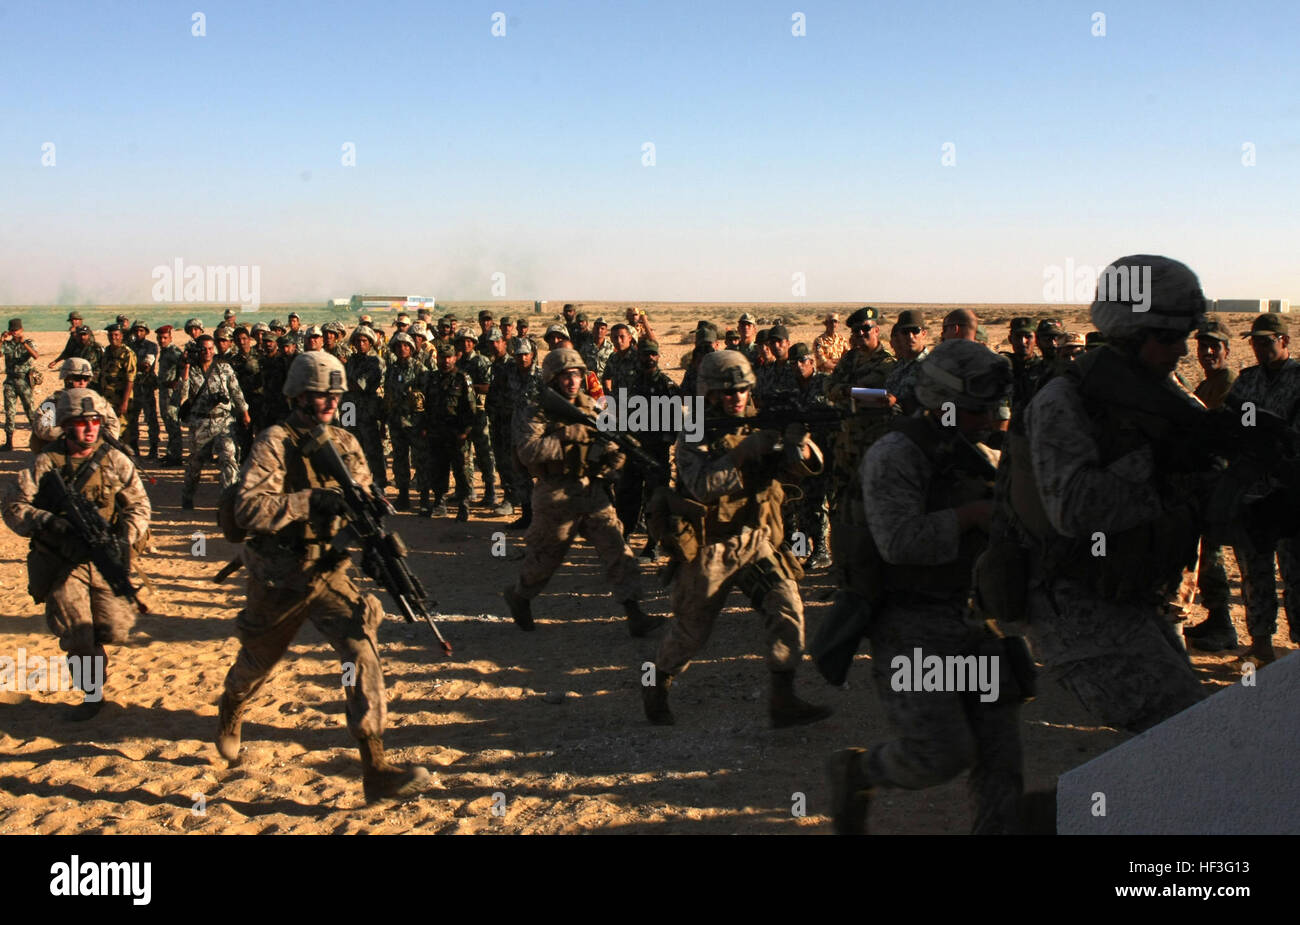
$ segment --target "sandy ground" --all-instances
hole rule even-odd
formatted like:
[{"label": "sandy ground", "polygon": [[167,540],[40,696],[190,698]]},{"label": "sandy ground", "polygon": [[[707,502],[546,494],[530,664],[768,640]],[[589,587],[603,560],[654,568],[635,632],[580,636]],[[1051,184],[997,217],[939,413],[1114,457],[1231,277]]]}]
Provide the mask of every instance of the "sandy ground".
[{"label": "sandy ground", "polygon": [[[181,470],[145,465],[157,551],[146,563],[157,590],[154,612],[141,616],[130,644],[110,651],[109,704],[92,724],[71,724],[60,715],[75,693],[0,692],[0,833],[335,832],[575,833],[580,832],[769,833],[830,832],[823,761],[833,749],[876,742],[890,735],[869,682],[869,656],[861,653],[845,689],[830,688],[806,661],[798,682],[805,697],[834,705],[835,716],[811,727],[776,731],[767,726],[759,621],[735,594],[702,656],[674,687],[675,728],[651,728],[641,715],[639,667],[655,653],[657,640],[630,639],[589,546],[580,543],[535,607],[539,631],[521,634],[508,618],[498,591],[513,579],[523,550],[520,533],[506,533],[507,556],[494,557],[491,548],[507,522],[476,507],[468,525],[401,514],[392,520],[413,550],[412,566],[436,597],[455,656],[442,659],[426,630],[390,616],[380,633],[390,704],[386,744],[398,759],[425,763],[436,775],[436,788],[417,801],[366,808],[361,795],[358,754],[343,724],[339,666],[323,639],[309,625],[248,710],[241,763],[228,768],[211,743],[221,682],[237,651],[232,621],[243,600],[242,575],[219,587],[208,580],[234,552],[214,526],[215,480],[208,472],[193,513],[179,510]],[[1123,740],[1124,734],[1094,724],[1070,697],[1049,681],[1022,713],[1027,788],[1037,789]],[[26,540],[0,529],[0,654],[58,654],[41,613],[26,592]],[[963,833],[970,824],[963,775],[944,786],[921,792],[884,792],[872,806],[875,833]],[[668,368],[675,369],[682,337],[700,314],[677,308],[671,321],[651,307]],[[1233,682],[1239,669],[1234,656],[1194,654],[1195,668],[1210,688]],[[821,572],[803,584],[810,634],[826,609],[830,588]],[[667,596],[647,567],[646,609],[666,614]],[[995,346],[1017,305],[986,309]],[[22,449],[0,457],[4,487],[31,457]],[[44,358],[57,354],[64,334],[50,332],[35,338]],[[1235,567],[1232,617],[1245,634]],[[795,338],[810,340],[820,329],[809,324],[795,329]],[[198,533],[206,539],[206,556],[192,554]],[[1238,315],[1231,326],[1244,331],[1250,318]],[[1237,365],[1249,352],[1234,342]]]}]

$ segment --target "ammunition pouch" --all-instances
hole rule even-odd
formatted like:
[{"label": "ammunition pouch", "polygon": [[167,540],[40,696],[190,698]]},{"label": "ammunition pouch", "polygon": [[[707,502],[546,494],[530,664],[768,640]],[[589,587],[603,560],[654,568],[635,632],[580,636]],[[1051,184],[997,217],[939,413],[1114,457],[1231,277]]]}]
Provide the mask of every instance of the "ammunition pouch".
[{"label": "ammunition pouch", "polygon": [[708,509],[705,505],[685,498],[673,491],[667,486],[658,486],[654,491],[646,508],[646,520],[649,534],[668,554],[676,562],[690,562],[698,556],[703,536],[704,522]]},{"label": "ammunition pouch", "polygon": [[1001,622],[1021,622],[1026,618],[1028,606],[1029,554],[1013,537],[1005,537],[996,543],[991,543],[975,562],[974,570],[975,602],[978,609],[985,615]]},{"label": "ammunition pouch", "polygon": [[44,603],[47,596],[77,563],[70,561],[62,556],[59,550],[47,545],[39,539],[33,538],[27,558],[28,582],[28,591],[36,604]]},{"label": "ammunition pouch", "polygon": [[782,567],[771,558],[762,558],[750,563],[737,572],[736,585],[750,600],[751,606],[756,610],[761,611],[765,595],[777,586],[782,576]]}]

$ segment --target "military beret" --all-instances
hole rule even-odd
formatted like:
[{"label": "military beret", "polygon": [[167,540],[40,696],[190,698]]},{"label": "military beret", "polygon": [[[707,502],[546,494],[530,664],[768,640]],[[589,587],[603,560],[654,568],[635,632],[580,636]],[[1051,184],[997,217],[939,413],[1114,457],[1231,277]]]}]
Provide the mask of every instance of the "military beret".
[{"label": "military beret", "polygon": [[156,334],[160,336],[164,334],[171,334],[174,329],[172,325],[166,324],[156,329]]},{"label": "military beret", "polygon": [[876,308],[868,306],[860,308],[851,314],[847,320],[847,324],[850,328],[855,329],[862,327],[875,327],[879,322],[879,313]]},{"label": "military beret", "polygon": [[803,342],[799,342],[791,347],[788,356],[790,361],[797,361],[806,357],[811,356],[813,352],[809,345]]},{"label": "military beret", "polygon": [[1280,316],[1275,314],[1259,314],[1252,323],[1250,331],[1242,336],[1249,337],[1259,334],[1287,334],[1288,332],[1284,323]]},{"label": "military beret", "polygon": [[638,351],[643,354],[659,354],[660,350],[658,343],[650,338],[644,338],[638,344]]},{"label": "military beret", "polygon": [[784,324],[778,324],[770,329],[769,334],[769,340],[773,341],[780,340],[789,340],[789,332]]}]

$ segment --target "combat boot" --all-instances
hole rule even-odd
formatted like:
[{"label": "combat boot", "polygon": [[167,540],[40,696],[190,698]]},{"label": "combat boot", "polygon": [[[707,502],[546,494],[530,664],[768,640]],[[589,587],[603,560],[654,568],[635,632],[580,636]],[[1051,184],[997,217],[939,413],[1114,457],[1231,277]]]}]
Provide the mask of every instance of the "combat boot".
[{"label": "combat boot", "polygon": [[525,503],[522,507],[522,515],[510,524],[511,529],[525,530],[531,525],[532,519],[532,510],[531,503]]},{"label": "combat boot", "polygon": [[229,762],[234,763],[238,758],[241,743],[242,705],[235,702],[227,693],[223,693],[219,703],[218,730],[215,742],[219,754]]},{"label": "combat boot", "polygon": [[642,611],[637,600],[633,598],[622,603],[628,622],[628,627],[631,637],[642,638],[661,626],[667,621],[662,615],[650,615]]},{"label": "combat boot", "polygon": [[1238,644],[1237,634],[1229,616],[1228,609],[1224,607],[1211,610],[1206,620],[1199,624],[1185,630],[1184,635],[1188,642],[1201,651],[1214,652],[1235,648]]},{"label": "combat boot", "polygon": [[435,502],[425,516],[444,517],[448,515],[448,509],[441,497],[435,499]]},{"label": "combat boot", "polygon": [[8,452],[13,450],[12,432],[6,432],[5,442],[1,448],[0,446],[0,452]]},{"label": "combat boot", "polygon": [[794,692],[794,671],[773,671],[770,676],[772,680],[769,711],[773,728],[780,728],[817,722],[830,716],[832,711],[827,707],[808,703],[797,697]]},{"label": "combat boot", "polygon": [[389,762],[385,756],[382,740],[377,736],[370,736],[359,741],[363,770],[363,791],[368,804],[382,799],[411,796],[419,793],[427,788],[430,782],[430,773],[422,766],[403,767]]},{"label": "combat boot", "polygon": [[642,686],[643,705],[646,717],[653,725],[675,725],[675,718],[668,705],[668,693],[672,680],[672,675],[666,672],[656,670],[655,684]]},{"label": "combat boot", "polygon": [[497,516],[510,516],[514,514],[514,508],[512,504],[509,500],[503,500],[495,507],[493,513]]},{"label": "combat boot", "polygon": [[398,489],[398,495],[393,504],[394,509],[401,512],[410,511],[410,502],[409,489],[405,487]]},{"label": "combat boot", "polygon": [[469,519],[469,509],[467,504],[463,499],[459,504],[456,519],[457,522],[467,522]]},{"label": "combat boot", "polygon": [[826,767],[831,793],[831,814],[834,833],[842,835],[867,835],[867,819],[871,789],[869,779],[861,767],[867,751],[860,748],[850,748],[833,753],[827,760]]},{"label": "combat boot", "polygon": [[820,518],[814,554],[808,562],[807,567],[811,569],[821,569],[830,567],[833,563],[830,554],[829,531],[829,524],[825,518]]},{"label": "combat boot", "polygon": [[496,491],[494,487],[490,487],[486,492],[482,501],[482,506],[494,508],[498,505],[498,499]]},{"label": "combat boot", "polygon": [[[419,493],[419,512],[421,516],[426,517],[433,516],[434,510],[430,505],[429,499],[430,495],[428,490],[421,490]],[[443,507],[440,497],[436,503],[436,507]],[[445,516],[445,507],[442,512],[439,516]]]},{"label": "combat boot", "polygon": [[1261,666],[1273,663],[1276,659],[1276,654],[1270,639],[1253,640],[1248,652],[1242,657],[1248,659],[1254,659]]},{"label": "combat boot", "polygon": [[531,612],[531,601],[518,594],[513,585],[506,587],[502,593],[514,620],[521,630],[528,631],[533,631],[535,627],[533,616]]}]

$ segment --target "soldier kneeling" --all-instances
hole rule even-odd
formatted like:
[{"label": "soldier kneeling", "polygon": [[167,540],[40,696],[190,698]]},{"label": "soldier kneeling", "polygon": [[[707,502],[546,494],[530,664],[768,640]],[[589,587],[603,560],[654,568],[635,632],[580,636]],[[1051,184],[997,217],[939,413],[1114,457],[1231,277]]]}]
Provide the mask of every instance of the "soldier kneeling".
[{"label": "soldier kneeling", "polygon": [[[284,654],[304,621],[310,619],[354,673],[345,688],[348,731],[359,741],[364,770],[363,783],[367,801],[419,792],[430,779],[424,767],[403,768],[387,761],[381,737],[385,726],[386,700],[376,632],[385,612],[376,597],[362,594],[350,576],[350,559],[332,554],[332,540],[346,525],[347,506],[336,481],[317,472],[300,448],[308,433],[319,425],[331,425],[345,384],[344,366],[334,357],[319,350],[295,357],[282,390],[294,407],[288,419],[259,432],[236,487],[232,512],[236,525],[249,533],[243,557],[248,572],[247,604],[236,620],[241,649],[226,678],[219,708],[218,752],[231,763],[238,759],[241,717],[245,705]],[[372,477],[357,439],[340,426],[329,426],[329,436],[357,483],[368,492]]]}]

